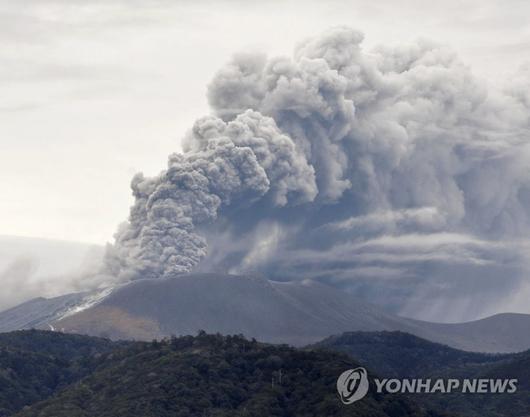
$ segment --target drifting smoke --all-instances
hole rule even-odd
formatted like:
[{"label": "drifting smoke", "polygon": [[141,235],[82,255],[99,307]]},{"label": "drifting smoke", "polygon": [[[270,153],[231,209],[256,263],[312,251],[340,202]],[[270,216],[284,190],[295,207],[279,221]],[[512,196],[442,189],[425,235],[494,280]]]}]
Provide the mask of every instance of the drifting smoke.
[{"label": "drifting smoke", "polygon": [[0,280],[2,287],[0,294],[0,311],[14,306],[30,299],[38,297],[54,297],[73,292],[78,292],[96,289],[100,286],[104,287],[109,285],[107,277],[95,274],[101,267],[101,262],[104,252],[104,248],[99,246],[42,239],[37,239],[18,237],[0,236]]},{"label": "drifting smoke", "polygon": [[451,301],[454,314],[472,316],[485,313],[484,302],[512,295],[525,285],[527,238],[530,227],[530,77],[526,68],[505,89],[488,90],[448,48],[423,41],[410,47],[381,48],[368,52],[361,50],[363,34],[346,28],[339,28],[298,45],[293,56],[269,59],[260,55],[238,55],[218,73],[209,88],[209,99],[215,115],[198,120],[184,142],[184,153],[170,155],[167,169],[152,179],[139,174],[131,181],[135,200],[128,222],[120,228],[106,258],[108,271],[122,280],[171,276],[195,270],[258,271],[278,280],[313,278],[333,283],[407,314],[439,316]]}]

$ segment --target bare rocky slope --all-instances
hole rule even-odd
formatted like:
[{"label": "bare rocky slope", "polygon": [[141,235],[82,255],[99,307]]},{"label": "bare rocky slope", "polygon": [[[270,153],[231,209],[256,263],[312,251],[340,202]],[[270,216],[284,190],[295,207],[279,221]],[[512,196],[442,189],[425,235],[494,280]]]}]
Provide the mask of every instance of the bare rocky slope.
[{"label": "bare rocky slope", "polygon": [[[33,327],[121,339],[149,340],[172,335],[196,334],[200,329],[210,333],[241,334],[266,342],[291,344],[297,346],[313,343],[331,335],[352,331],[403,331],[436,342],[467,351],[488,352],[519,352],[530,348],[530,315],[518,314],[502,314],[476,321],[458,324],[442,324],[418,321],[386,313],[377,307],[363,302],[349,294],[315,282],[283,283],[274,282],[258,277],[211,274],[194,274],[161,280],[140,280],[118,287],[93,305],[78,312],[70,304],[76,297],[46,300],[37,299],[0,314],[0,332]],[[60,307],[63,300],[68,300],[67,307]]]}]

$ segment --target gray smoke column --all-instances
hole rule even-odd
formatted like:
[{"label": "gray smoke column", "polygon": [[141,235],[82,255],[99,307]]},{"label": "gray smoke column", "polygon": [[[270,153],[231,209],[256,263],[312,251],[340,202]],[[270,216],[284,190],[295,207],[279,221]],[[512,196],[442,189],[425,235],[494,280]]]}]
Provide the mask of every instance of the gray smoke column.
[{"label": "gray smoke column", "polygon": [[155,178],[146,178],[140,173],[132,180],[132,188],[136,201],[131,210],[129,222],[123,225],[116,235],[116,244],[108,249],[107,264],[109,271],[123,279],[164,277],[191,271],[207,253],[207,241],[196,230],[197,226],[215,222],[220,210],[231,211],[232,207],[249,208],[258,201],[271,208],[311,202],[317,194],[313,169],[297,150],[292,140],[278,129],[273,119],[249,110],[227,123],[215,117],[207,117],[197,121],[188,140],[184,154],[174,154],[170,156],[167,169]]},{"label": "gray smoke column", "polygon": [[215,115],[198,120],[185,141],[184,153],[170,156],[167,169],[154,179],[136,175],[131,186],[136,200],[127,223],[117,232],[116,243],[107,250],[107,269],[121,279],[171,276],[192,270],[257,271],[281,280],[317,279],[345,288],[403,313],[438,319],[442,311],[451,311],[455,317],[473,317],[494,309],[493,300],[506,300],[526,285],[530,224],[530,75],[526,67],[501,88],[491,88],[481,81],[446,47],[423,41],[407,47],[381,47],[367,52],[362,49],[363,34],[348,28],[336,28],[323,35],[300,43],[292,57],[268,58],[262,55],[240,54],[219,71],[209,87],[209,100]]}]

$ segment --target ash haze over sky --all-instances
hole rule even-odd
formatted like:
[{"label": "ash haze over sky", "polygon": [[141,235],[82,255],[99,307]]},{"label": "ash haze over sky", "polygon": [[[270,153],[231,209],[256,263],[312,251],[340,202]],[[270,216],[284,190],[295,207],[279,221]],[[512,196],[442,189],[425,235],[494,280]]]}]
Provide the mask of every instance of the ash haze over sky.
[{"label": "ash haze over sky", "polygon": [[[0,206],[0,233],[105,243],[109,240],[131,205],[129,179],[140,170],[133,182],[135,202],[130,225],[121,227],[117,243],[107,254],[107,269],[124,280],[142,275],[156,277],[191,270],[258,271],[279,280],[314,278],[340,286],[401,313],[426,319],[461,320],[505,310],[529,311],[527,270],[530,194],[529,75],[523,64],[530,51],[529,4],[525,2],[450,1],[443,4],[417,1],[397,2],[247,2],[97,1],[23,0],[16,2],[0,1],[1,82],[0,111],[0,167],[5,186]],[[169,169],[157,177],[169,155],[185,146],[186,156],[171,156]],[[366,36],[349,29],[325,30],[338,24],[362,30]],[[231,54],[243,52],[230,62]]]}]

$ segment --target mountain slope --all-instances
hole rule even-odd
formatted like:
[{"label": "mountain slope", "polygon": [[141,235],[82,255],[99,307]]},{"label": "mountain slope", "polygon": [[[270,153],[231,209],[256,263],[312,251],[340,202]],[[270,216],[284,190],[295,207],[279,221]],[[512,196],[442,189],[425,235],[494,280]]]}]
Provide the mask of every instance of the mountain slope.
[{"label": "mountain slope", "polygon": [[[530,352],[508,355],[491,355],[462,352],[401,333],[351,333],[330,338],[311,348],[302,350],[285,346],[266,345],[239,337],[201,334],[150,342],[116,342],[92,337],[45,331],[22,331],[0,335],[0,416],[38,417],[115,417],[214,416],[221,417],[256,416],[301,416],[414,417],[418,416],[501,417],[521,417],[530,415]],[[444,376],[495,378],[519,378],[519,390],[516,394],[500,395],[439,394],[414,395],[409,398],[394,394],[374,394],[373,388],[365,398],[351,406],[343,406],[337,397],[335,386],[337,376],[343,371],[360,365],[367,366],[370,376],[391,377],[385,372],[393,367],[399,377],[414,376],[421,378]],[[329,350],[353,349],[364,355],[362,361]],[[410,369],[405,370],[400,362],[405,362]]]},{"label": "mountain slope", "polygon": [[40,297],[28,301],[0,313],[0,332],[6,332],[24,329],[37,328],[46,326],[71,308],[77,306],[86,297],[86,293],[74,293],[48,299]]},{"label": "mountain slope", "polygon": [[414,322],[410,328],[401,329],[426,339],[451,346],[462,350],[498,353],[518,352],[530,349],[530,314],[503,313],[482,319],[465,323],[450,324],[442,323]]},{"label": "mountain slope", "polygon": [[261,278],[226,275],[203,274],[183,276],[174,279],[135,281],[114,291],[100,303],[92,308],[57,321],[52,325],[66,330],[105,336],[146,339],[174,334],[194,334],[199,330],[224,334],[242,334],[269,342],[302,345],[315,341],[334,333],[353,328],[367,330],[399,326],[404,320],[381,312],[375,307],[353,300],[350,295],[316,283],[274,283]]},{"label": "mountain slope", "polygon": [[408,319],[383,312],[380,308],[360,301],[350,294],[313,282],[278,283],[257,277],[214,274],[193,274],[167,279],[135,281],[104,292],[72,297],[78,297],[73,306],[55,308],[64,304],[63,299],[37,300],[0,314],[0,330],[4,331],[34,327],[120,339],[148,340],[173,335],[195,334],[200,330],[225,334],[241,334],[271,343],[286,343],[298,346],[314,343],[331,335],[351,331],[401,331],[464,350],[490,352],[517,352],[530,348],[530,315],[504,314],[473,322],[460,324],[439,324]]},{"label": "mountain slope", "polygon": [[10,415],[28,405],[45,399],[61,389],[91,373],[99,364],[98,356],[115,349],[124,344],[101,339],[78,335],[66,335],[57,333],[38,331],[21,331],[23,332],[5,333],[0,335],[0,416],[4,417]]},{"label": "mountain slope", "polygon": [[459,393],[414,395],[414,399],[431,409],[443,410],[462,417],[473,417],[526,416],[530,415],[530,351],[515,354],[495,355],[461,351],[422,339],[409,334],[398,332],[351,332],[329,337],[313,347],[345,353],[384,378],[415,378],[428,379],[445,378],[470,379],[474,378],[497,379],[518,379],[517,392],[512,394],[465,394]]},{"label": "mountain slope", "polygon": [[282,346],[265,345],[238,337],[200,334],[196,337],[188,336],[155,343],[135,343],[128,347],[100,357],[101,365],[91,374],[77,383],[71,385],[47,400],[27,407],[16,416],[62,417],[107,417],[166,417],[201,417],[206,415],[220,417],[265,416],[269,417],[312,416],[431,417],[443,415],[425,411],[406,398],[396,395],[375,395],[371,392],[354,406],[342,406],[336,392],[336,379],[345,370],[357,366],[355,362],[343,355],[329,352],[310,352]]},{"label": "mountain slope", "polygon": [[429,341],[407,333],[399,332],[350,332],[329,337],[313,346],[317,348],[322,348],[345,353],[359,361],[363,365],[383,376],[391,378],[423,378],[427,376],[462,377],[468,378],[494,368],[499,365],[509,362],[518,356],[514,354],[488,354],[462,351],[440,344]]}]

